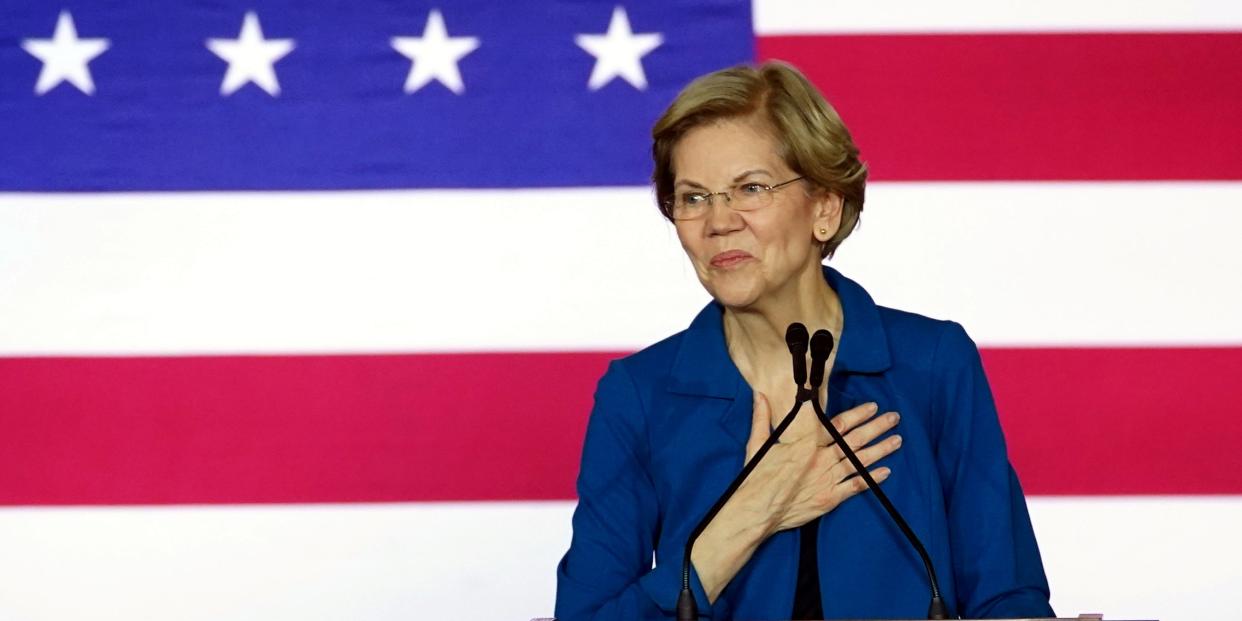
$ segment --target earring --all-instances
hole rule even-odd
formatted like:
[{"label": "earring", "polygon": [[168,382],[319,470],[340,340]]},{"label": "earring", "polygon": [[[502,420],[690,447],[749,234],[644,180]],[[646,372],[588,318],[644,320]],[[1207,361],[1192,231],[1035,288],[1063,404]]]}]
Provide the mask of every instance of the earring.
[{"label": "earring", "polygon": [[826,235],[828,231],[827,230],[826,228],[821,228],[820,227],[819,232],[822,235]]}]

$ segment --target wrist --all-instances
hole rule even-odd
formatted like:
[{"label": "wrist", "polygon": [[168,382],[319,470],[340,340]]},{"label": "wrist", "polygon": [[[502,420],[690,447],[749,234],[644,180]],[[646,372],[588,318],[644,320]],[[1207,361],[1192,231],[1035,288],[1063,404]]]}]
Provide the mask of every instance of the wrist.
[{"label": "wrist", "polygon": [[729,511],[728,504],[703,532],[696,543],[691,560],[709,601],[714,603],[719,594],[745,564],[768,535],[770,527],[766,520],[744,519],[749,512]]},{"label": "wrist", "polygon": [[726,537],[738,538],[755,546],[781,530],[780,519],[772,513],[767,499],[756,499],[747,494],[744,484],[738,494],[722,508],[721,515],[728,514],[728,519],[723,522],[729,527]]}]

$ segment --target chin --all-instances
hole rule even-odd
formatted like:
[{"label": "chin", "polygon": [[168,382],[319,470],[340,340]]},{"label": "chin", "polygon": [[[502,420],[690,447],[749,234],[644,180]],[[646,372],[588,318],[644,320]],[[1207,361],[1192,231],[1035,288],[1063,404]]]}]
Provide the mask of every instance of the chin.
[{"label": "chin", "polygon": [[728,308],[744,308],[752,306],[760,299],[762,290],[758,283],[748,279],[739,279],[728,278],[724,279],[716,279],[711,282],[702,282],[705,288],[715,301]]}]

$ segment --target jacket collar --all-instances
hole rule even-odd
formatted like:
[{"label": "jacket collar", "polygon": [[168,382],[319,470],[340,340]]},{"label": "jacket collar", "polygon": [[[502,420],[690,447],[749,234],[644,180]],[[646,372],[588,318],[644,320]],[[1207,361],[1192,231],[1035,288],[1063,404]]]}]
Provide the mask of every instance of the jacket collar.
[{"label": "jacket collar", "polygon": [[[727,352],[723,329],[723,307],[714,301],[702,309],[685,332],[671,368],[668,390],[674,393],[722,398],[734,398],[746,383]],[[828,266],[823,266],[824,277],[841,300],[844,318],[844,330],[837,345],[838,349],[832,373],[880,373],[891,366],[887,336],[877,307],[870,295],[859,285]]]}]

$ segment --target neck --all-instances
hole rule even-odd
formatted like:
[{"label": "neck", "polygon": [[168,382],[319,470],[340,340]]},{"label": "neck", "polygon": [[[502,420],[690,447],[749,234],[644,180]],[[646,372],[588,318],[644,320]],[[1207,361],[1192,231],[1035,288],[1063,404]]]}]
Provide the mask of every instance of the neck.
[{"label": "neck", "polygon": [[723,319],[726,340],[730,355],[742,373],[753,385],[793,376],[789,361],[789,353],[784,337],[788,325],[795,322],[803,323],[811,333],[825,328],[838,337],[844,323],[839,298],[824,279],[819,264],[815,264],[794,279],[782,290],[769,295],[758,303],[744,308],[726,308]]}]

